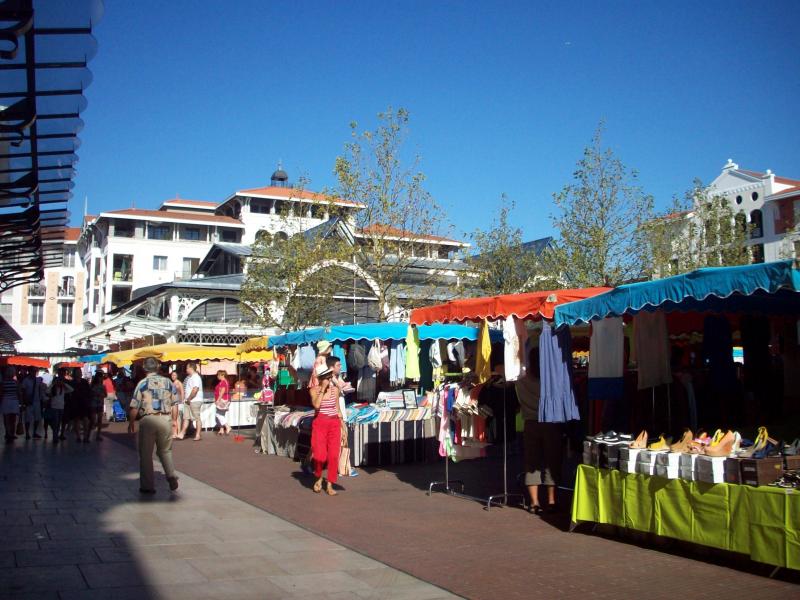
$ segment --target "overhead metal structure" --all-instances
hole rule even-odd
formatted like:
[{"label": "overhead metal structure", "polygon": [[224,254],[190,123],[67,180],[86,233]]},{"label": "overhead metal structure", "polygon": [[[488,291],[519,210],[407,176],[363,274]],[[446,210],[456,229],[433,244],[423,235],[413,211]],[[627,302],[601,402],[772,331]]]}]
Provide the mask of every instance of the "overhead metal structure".
[{"label": "overhead metal structure", "polygon": [[87,66],[98,46],[91,32],[103,13],[103,0],[71,0],[67,3],[48,0],[0,0],[0,292],[20,284],[38,282],[43,276],[45,267],[59,265],[63,255],[63,231],[69,220],[67,204],[71,197],[79,144],[78,134],[84,126],[79,114],[87,107],[84,91],[91,81],[91,74]]}]

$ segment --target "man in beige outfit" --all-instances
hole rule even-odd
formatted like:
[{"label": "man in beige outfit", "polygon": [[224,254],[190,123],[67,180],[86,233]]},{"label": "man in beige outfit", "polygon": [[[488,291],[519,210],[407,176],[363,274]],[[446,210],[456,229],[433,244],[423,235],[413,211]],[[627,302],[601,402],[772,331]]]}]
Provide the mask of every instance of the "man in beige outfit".
[{"label": "man in beige outfit", "polygon": [[140,465],[140,494],[155,494],[154,481],[153,454],[154,447],[160,460],[171,491],[178,489],[178,479],[175,473],[172,457],[172,419],[177,411],[177,403],[173,396],[171,381],[158,373],[160,363],[156,358],[148,357],[143,362],[143,367],[147,375],[135,388],[130,404],[128,433],[135,433],[137,416],[142,415],[139,427],[138,446]]}]

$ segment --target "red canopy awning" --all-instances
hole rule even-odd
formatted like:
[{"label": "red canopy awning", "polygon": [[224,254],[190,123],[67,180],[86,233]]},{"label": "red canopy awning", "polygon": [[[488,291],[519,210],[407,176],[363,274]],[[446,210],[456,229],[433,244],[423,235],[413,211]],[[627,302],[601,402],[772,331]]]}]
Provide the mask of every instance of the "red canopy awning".
[{"label": "red canopy awning", "polygon": [[14,356],[0,357],[0,365],[5,366],[33,367],[37,368],[50,369],[50,363],[48,360],[16,355]]},{"label": "red canopy awning", "polygon": [[61,362],[56,364],[55,366],[57,369],[68,368],[81,368],[84,366],[84,362],[71,361],[69,362]]},{"label": "red canopy awning", "polygon": [[494,320],[505,318],[512,315],[524,320],[552,319],[556,305],[585,299],[608,291],[612,288],[598,287],[594,288],[554,290],[458,300],[454,300],[446,303],[412,310],[409,323],[416,325],[453,322],[476,321],[485,319]]}]

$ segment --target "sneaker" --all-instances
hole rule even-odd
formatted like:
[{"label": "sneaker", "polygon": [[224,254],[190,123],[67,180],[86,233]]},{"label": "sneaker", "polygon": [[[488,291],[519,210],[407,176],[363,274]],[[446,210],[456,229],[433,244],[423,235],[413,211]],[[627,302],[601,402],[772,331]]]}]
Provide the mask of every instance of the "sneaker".
[{"label": "sneaker", "polygon": [[172,491],[176,491],[179,486],[178,479],[177,475],[172,477],[167,477],[167,482],[168,480],[170,490]]},{"label": "sneaker", "polygon": [[359,475],[359,473],[354,467],[350,472],[349,476],[351,477],[355,477]]}]

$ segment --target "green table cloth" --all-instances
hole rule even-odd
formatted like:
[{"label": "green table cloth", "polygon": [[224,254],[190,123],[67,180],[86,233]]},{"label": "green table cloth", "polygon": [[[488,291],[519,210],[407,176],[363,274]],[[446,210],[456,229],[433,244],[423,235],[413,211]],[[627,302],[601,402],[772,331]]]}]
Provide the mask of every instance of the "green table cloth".
[{"label": "green table cloth", "polygon": [[754,561],[800,570],[800,492],[791,489],[725,484],[712,484],[625,473],[580,464],[577,472],[572,510],[572,523],[593,522],[618,526],[749,555]]}]

